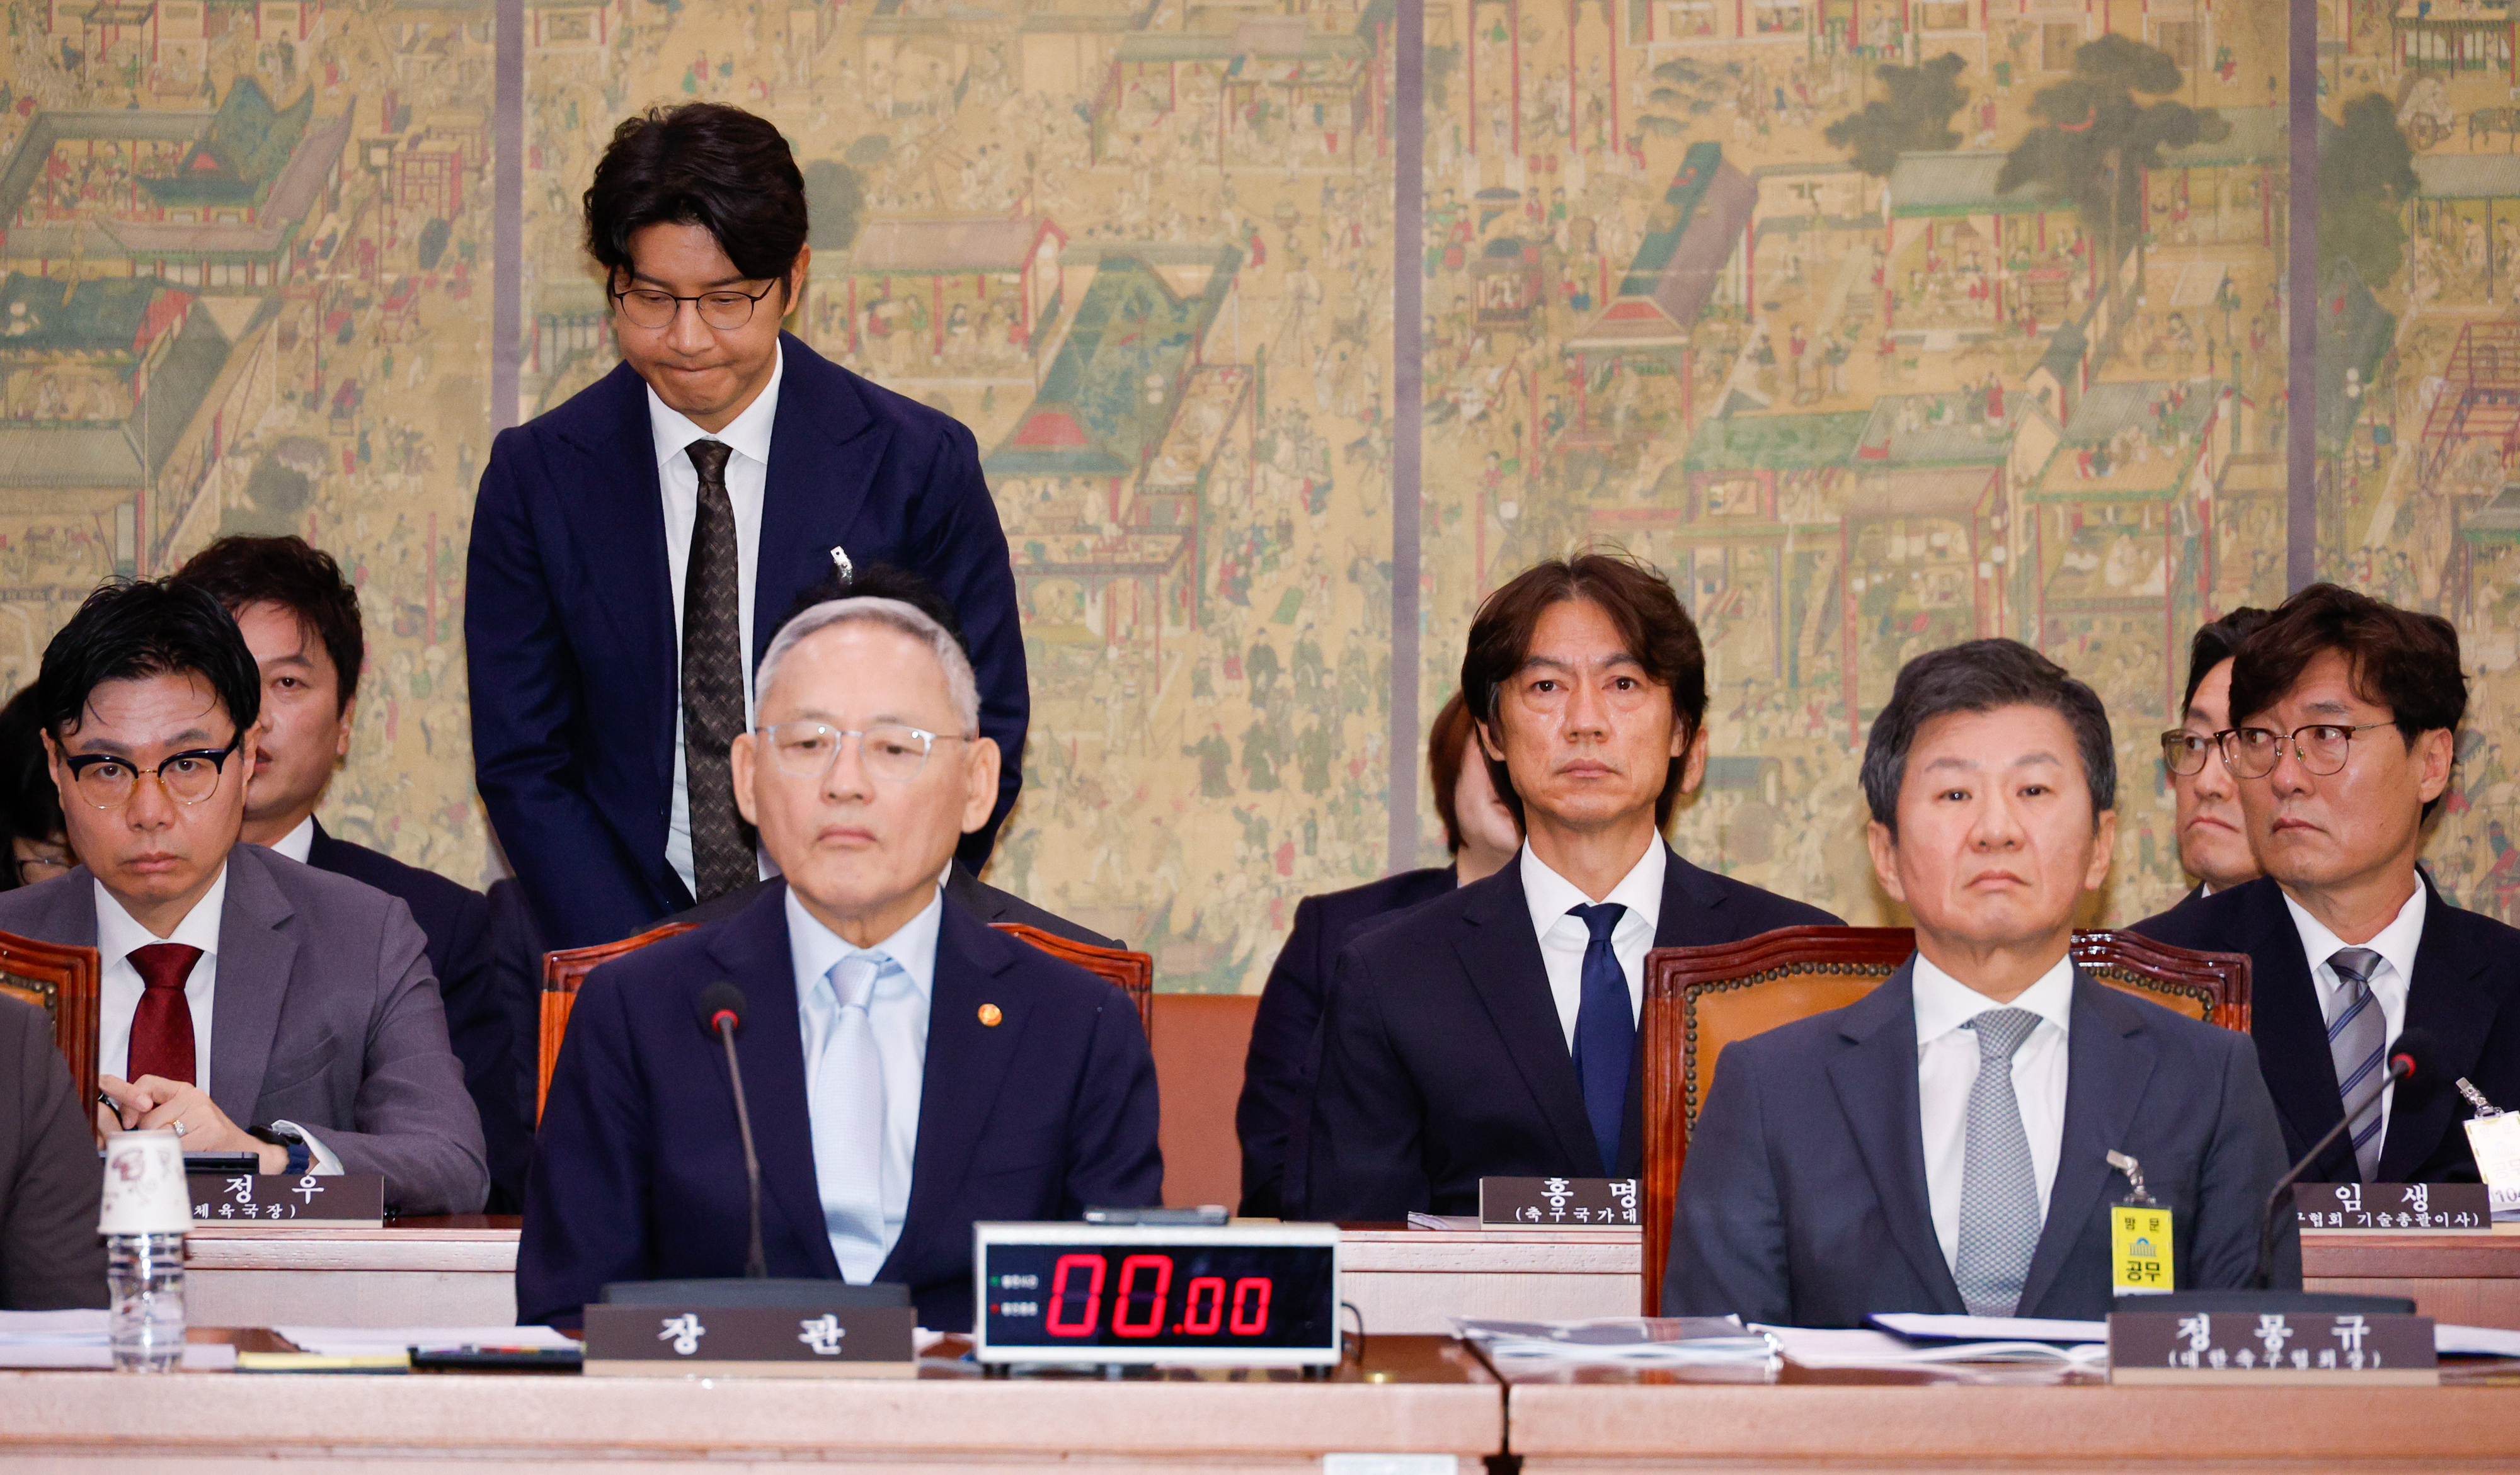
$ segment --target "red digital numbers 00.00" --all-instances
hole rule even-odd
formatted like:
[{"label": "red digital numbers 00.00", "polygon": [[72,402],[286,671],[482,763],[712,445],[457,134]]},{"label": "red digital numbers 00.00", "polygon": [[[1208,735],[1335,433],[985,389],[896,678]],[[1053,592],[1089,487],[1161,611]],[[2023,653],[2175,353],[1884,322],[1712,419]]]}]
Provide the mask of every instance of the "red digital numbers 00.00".
[{"label": "red digital numbers 00.00", "polygon": [[[1234,1336],[1255,1337],[1266,1332],[1272,1284],[1265,1276],[1245,1276],[1233,1283],[1230,1296],[1225,1278],[1217,1276],[1192,1277],[1186,1290],[1183,1320],[1172,1328],[1175,1334],[1205,1336],[1217,1333],[1221,1326]],[[1062,1256],[1056,1262],[1050,1287],[1045,1330],[1054,1337],[1092,1337],[1100,1325],[1108,1268],[1102,1254],[1083,1253]],[[1175,1266],[1171,1256],[1144,1254],[1125,1257],[1121,1262],[1111,1312],[1111,1331],[1122,1338],[1152,1338],[1161,1333]]]}]

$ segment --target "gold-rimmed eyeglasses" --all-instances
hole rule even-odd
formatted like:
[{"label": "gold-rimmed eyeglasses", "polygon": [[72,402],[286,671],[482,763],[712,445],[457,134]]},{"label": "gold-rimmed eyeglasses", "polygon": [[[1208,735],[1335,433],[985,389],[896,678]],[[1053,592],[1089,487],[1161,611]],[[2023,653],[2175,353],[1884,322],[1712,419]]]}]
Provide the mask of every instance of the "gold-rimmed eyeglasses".
[{"label": "gold-rimmed eyeglasses", "polygon": [[845,738],[856,738],[860,740],[860,760],[870,775],[881,781],[899,783],[914,781],[922,771],[935,742],[969,739],[967,736],[937,734],[901,724],[879,724],[864,730],[838,730],[817,721],[801,719],[754,730],[768,742],[773,763],[782,774],[798,779],[821,779],[835,764]]},{"label": "gold-rimmed eyeglasses", "polygon": [[116,810],[133,798],[141,774],[150,774],[170,798],[187,806],[201,803],[217,790],[226,758],[239,750],[242,733],[222,747],[188,750],[171,755],[148,770],[119,755],[91,753],[68,756],[64,760],[79,797],[99,810]]},{"label": "gold-rimmed eyeglasses", "polygon": [[775,281],[756,293],[731,289],[713,291],[693,296],[682,296],[652,288],[635,288],[611,293],[617,309],[626,320],[641,329],[657,330],[671,326],[683,302],[692,302],[705,327],[729,333],[746,326],[760,300],[782,285]]},{"label": "gold-rimmed eyeglasses", "polygon": [[2225,761],[2240,777],[2254,779],[2271,775],[2288,743],[2304,771],[2314,776],[2329,776],[2341,771],[2349,759],[2351,739],[2358,734],[2397,726],[2393,721],[2365,725],[2311,724],[2285,734],[2258,727],[2235,728],[2217,735]]}]

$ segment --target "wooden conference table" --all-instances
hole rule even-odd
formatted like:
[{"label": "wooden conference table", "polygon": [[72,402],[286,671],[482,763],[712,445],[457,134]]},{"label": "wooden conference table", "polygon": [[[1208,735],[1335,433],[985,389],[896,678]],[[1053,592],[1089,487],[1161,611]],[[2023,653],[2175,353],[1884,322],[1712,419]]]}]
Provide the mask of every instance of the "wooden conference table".
[{"label": "wooden conference table", "polygon": [[[399,1222],[385,1229],[338,1230],[209,1227],[189,1235],[188,1300],[197,1325],[481,1325],[513,1322],[517,1220],[466,1216]],[[1454,1315],[1547,1319],[1637,1315],[1642,1257],[1636,1232],[1521,1230],[1445,1231],[1364,1225],[1348,1229],[1341,1245],[1346,1297],[1358,1306],[1370,1333],[1445,1333]],[[2409,1295],[2438,1321],[2520,1329],[2520,1226],[2507,1225],[2488,1237],[2316,1232],[2304,1236],[2308,1288]]]}]

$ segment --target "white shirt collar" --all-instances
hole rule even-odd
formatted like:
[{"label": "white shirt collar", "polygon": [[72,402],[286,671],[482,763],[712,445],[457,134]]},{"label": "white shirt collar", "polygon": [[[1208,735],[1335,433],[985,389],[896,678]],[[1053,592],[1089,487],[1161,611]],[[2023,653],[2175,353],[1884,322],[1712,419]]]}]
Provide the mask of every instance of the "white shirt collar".
[{"label": "white shirt collar", "polygon": [[[2418,875],[2412,893],[2391,922],[2362,946],[2376,953],[2396,969],[2397,979],[2410,984],[2414,960],[2421,938],[2427,908],[2427,888]],[[2304,946],[2308,963],[2315,973],[2339,950],[2352,945],[2342,941],[2287,893],[2283,899]]]},{"label": "white shirt collar", "polygon": [[[1602,901],[1626,907],[1613,935],[1642,927],[1649,936],[1658,928],[1668,850],[1658,833],[1633,868]],[[1575,907],[1593,904],[1591,898],[1537,858],[1526,839],[1519,856],[1519,872],[1536,935],[1545,935]]]},{"label": "white shirt collar", "polygon": [[767,466],[779,393],[784,376],[784,347],[774,347],[774,372],[756,398],[731,423],[718,431],[706,431],[665,404],[651,386],[646,392],[656,458],[660,464],[685,455],[690,443],[710,438],[727,444],[734,452]]},{"label": "white shirt collar", "polygon": [[311,814],[289,832],[265,848],[302,865],[308,864],[316,822]]},{"label": "white shirt collar", "polygon": [[2070,954],[2060,958],[2038,981],[2009,1003],[2001,1005],[1952,976],[1918,952],[1912,972],[1913,1010],[1919,1050],[1990,1009],[2009,1007],[2028,1009],[2068,1035],[2073,984],[2073,968]]},{"label": "white shirt collar", "polygon": [[101,882],[93,880],[100,959],[108,962],[127,957],[135,949],[163,941],[191,946],[211,957],[217,956],[228,869],[223,859],[218,876],[167,938],[158,938],[135,919]]},{"label": "white shirt collar", "polygon": [[931,993],[942,913],[942,888],[933,892],[923,910],[889,936],[870,948],[859,949],[817,920],[803,906],[792,886],[787,887],[784,899],[791,953],[791,964],[801,998],[811,980],[825,976],[838,961],[863,952],[881,953],[898,964],[922,999]]}]

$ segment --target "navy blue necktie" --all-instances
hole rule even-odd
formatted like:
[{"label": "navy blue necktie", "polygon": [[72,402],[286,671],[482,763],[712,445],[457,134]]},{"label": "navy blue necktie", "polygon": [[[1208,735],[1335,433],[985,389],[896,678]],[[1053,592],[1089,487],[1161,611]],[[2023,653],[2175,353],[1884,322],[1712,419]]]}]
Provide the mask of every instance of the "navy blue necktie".
[{"label": "navy blue necktie", "polygon": [[1569,914],[1581,919],[1591,933],[1581,967],[1581,993],[1572,1056],[1605,1175],[1617,1172],[1624,1108],[1634,1058],[1637,1031],[1628,984],[1612,946],[1612,933],[1627,909],[1618,903],[1572,907]]}]

